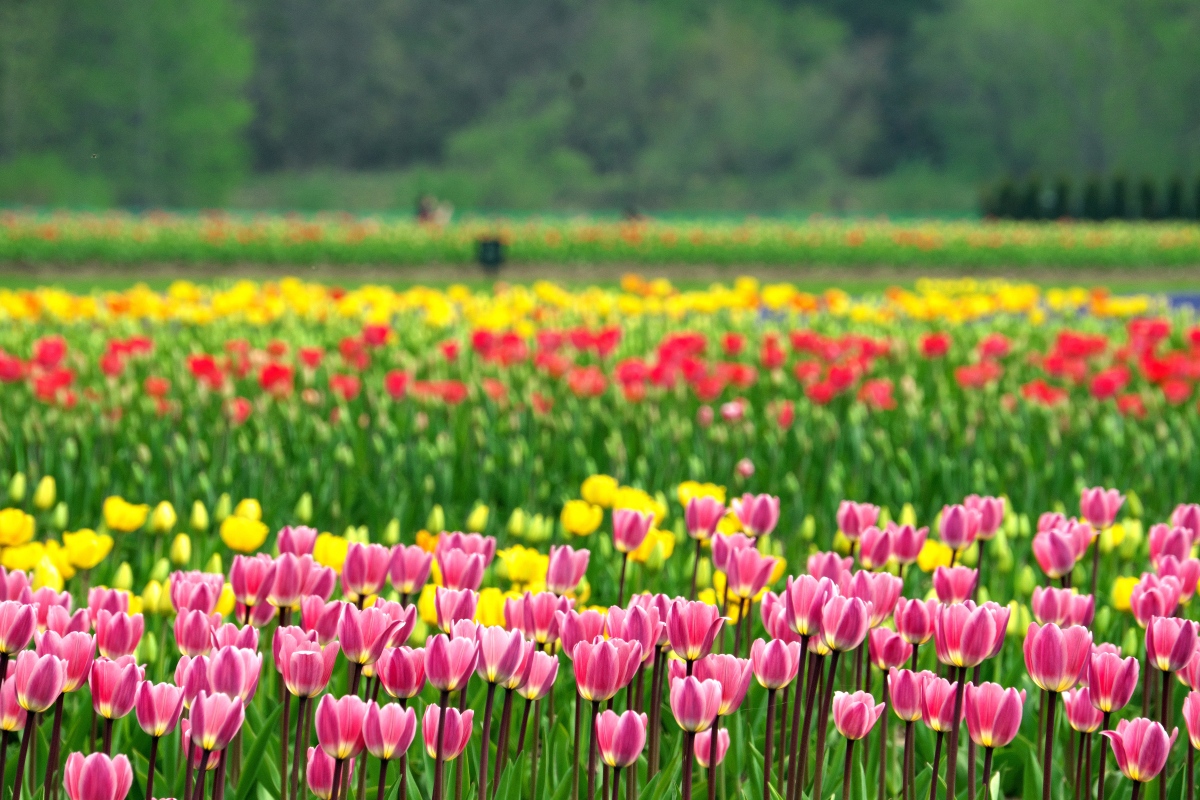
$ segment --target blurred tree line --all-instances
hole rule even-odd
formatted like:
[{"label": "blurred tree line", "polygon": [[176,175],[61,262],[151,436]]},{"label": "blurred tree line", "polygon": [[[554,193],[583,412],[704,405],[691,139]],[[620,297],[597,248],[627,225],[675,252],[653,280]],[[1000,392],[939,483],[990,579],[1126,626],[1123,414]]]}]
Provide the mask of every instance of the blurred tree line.
[{"label": "blurred tree line", "polygon": [[627,0],[90,0],[0,0],[0,202],[198,206],[232,201],[246,205],[411,207],[426,192],[471,209],[584,208],[776,210],[871,207],[913,210],[976,206],[979,187],[1003,176],[1022,185],[1036,175],[1069,176],[1081,186],[1088,176],[1121,174],[1193,181],[1200,166],[1200,4],[1190,0]]}]

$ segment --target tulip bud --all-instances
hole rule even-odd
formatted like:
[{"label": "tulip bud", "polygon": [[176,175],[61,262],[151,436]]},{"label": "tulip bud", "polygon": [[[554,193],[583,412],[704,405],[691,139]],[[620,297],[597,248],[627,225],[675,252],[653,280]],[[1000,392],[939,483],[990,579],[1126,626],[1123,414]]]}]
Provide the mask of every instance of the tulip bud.
[{"label": "tulip bud", "polygon": [[1125,500],[1125,505],[1130,515],[1136,519],[1140,519],[1143,515],[1144,509],[1139,497],[1134,491],[1131,490],[1126,493]]},{"label": "tulip bud", "polygon": [[45,511],[54,506],[56,499],[56,485],[54,477],[47,475],[41,478],[35,490],[33,498],[33,503],[36,508],[40,510]]},{"label": "tulip bud", "polygon": [[185,533],[179,533],[174,538],[170,550],[170,558],[173,563],[178,566],[182,566],[190,563],[192,551],[191,542],[189,535]]},{"label": "tulip bud", "polygon": [[150,664],[156,662],[159,654],[159,648],[156,636],[153,631],[146,631],[143,636],[135,652],[137,662],[143,664]]},{"label": "tulip bud", "polygon": [[55,506],[50,518],[50,526],[54,529],[62,531],[68,527],[69,523],[69,509],[65,501],[59,501]]},{"label": "tulip bud", "polygon": [[425,527],[432,533],[440,533],[445,531],[445,515],[441,504],[435,504],[429,513]]},{"label": "tulip bud", "polygon": [[881,506],[878,515],[876,525],[882,529],[886,528],[888,522],[891,521],[890,509],[886,506]]},{"label": "tulip bud", "polygon": [[157,580],[152,579],[146,585],[141,596],[142,597],[143,611],[149,614],[156,614],[160,612],[160,604],[162,597],[162,584]]},{"label": "tulip bud", "polygon": [[980,585],[976,591],[976,602],[980,604],[987,602],[991,599],[990,594],[986,586]]},{"label": "tulip bud", "polygon": [[805,516],[802,524],[800,534],[802,539],[806,540],[810,540],[814,539],[816,526],[814,517],[811,513]]},{"label": "tulip bud", "polygon": [[661,570],[665,563],[665,555],[663,549],[662,541],[656,541],[647,558],[643,566],[648,573],[652,574],[656,574]]},{"label": "tulip bud", "polygon": [[901,526],[907,525],[916,526],[917,520],[914,506],[910,503],[904,503],[901,510],[898,524]]},{"label": "tulip bud", "polygon": [[1006,635],[1020,638],[1024,637],[1029,625],[1032,621],[1032,616],[1029,607],[1016,601],[1010,601],[1008,607],[1010,610],[1009,618],[1006,630]]},{"label": "tulip bud", "polygon": [[1032,529],[1029,517],[1023,513],[1017,517],[1017,535],[1021,537],[1028,537],[1031,535]]},{"label": "tulip bud", "polygon": [[1119,550],[1122,557],[1126,559],[1131,559],[1137,554],[1144,539],[1144,533],[1140,521],[1133,519],[1127,519],[1122,521],[1121,525],[1124,530],[1124,538],[1120,545]]},{"label": "tulip bud", "polygon": [[986,557],[990,565],[994,565],[997,570],[1004,574],[1010,573],[1014,565],[1014,557],[1005,532],[1001,529],[997,533],[987,550]]},{"label": "tulip bud", "polygon": [[1121,647],[1122,653],[1129,654],[1138,654],[1141,642],[1140,629],[1136,627],[1131,626],[1126,632],[1123,638]]},{"label": "tulip bud", "polygon": [[978,542],[973,543],[960,554],[959,560],[963,565],[971,567],[976,567],[978,562]]},{"label": "tulip bud", "polygon": [[1098,632],[1107,630],[1112,620],[1112,608],[1106,605],[1095,612],[1092,628]]},{"label": "tulip bud", "polygon": [[261,521],[262,515],[262,510],[261,506],[257,500],[252,498],[246,498],[239,501],[234,509],[233,514],[241,518]]},{"label": "tulip bud", "polygon": [[512,536],[516,538],[522,538],[526,531],[526,518],[525,513],[522,509],[518,507],[511,514],[507,524],[507,532]]},{"label": "tulip bud", "polygon": [[118,589],[128,591],[132,591],[133,579],[132,570],[129,562],[122,562],[117,569],[112,581],[112,587]]},{"label": "tulip bud", "polygon": [[[527,527],[525,534],[525,539],[528,543],[533,544],[543,543],[549,540],[553,534],[554,528],[554,522],[543,515],[539,514],[534,516]],[[606,537],[601,541],[609,541]]]},{"label": "tulip bud", "polygon": [[707,558],[701,558],[696,572],[697,582],[697,588],[710,588],[712,584],[713,571],[711,561]]},{"label": "tulip bud", "polygon": [[209,516],[207,510],[201,501],[197,500],[193,504],[189,523],[192,530],[198,533],[206,532],[209,527]]},{"label": "tulip bud", "polygon": [[396,518],[392,518],[385,527],[382,536],[382,542],[386,545],[390,546],[399,543],[401,535],[400,521]]},{"label": "tulip bud", "polygon": [[365,544],[369,544],[368,529],[364,526],[356,527],[352,525],[348,525],[343,535],[348,542]]},{"label": "tulip bud", "polygon": [[294,517],[301,523],[306,525],[311,521],[313,510],[313,503],[311,494],[305,491],[300,497],[297,502],[294,509]]},{"label": "tulip bud", "polygon": [[162,501],[155,506],[151,514],[150,521],[150,527],[152,532],[162,534],[170,533],[177,521],[177,516],[173,505],[168,501]]},{"label": "tulip bud", "polygon": [[167,582],[171,569],[170,561],[166,558],[160,558],[154,563],[148,579],[161,582]]},{"label": "tulip bud", "polygon": [[56,592],[62,592],[64,584],[62,576],[49,557],[43,556],[34,567],[31,587],[35,590],[45,587],[49,587]]},{"label": "tulip bud", "polygon": [[1014,586],[1018,594],[1026,596],[1031,595],[1033,590],[1037,585],[1037,579],[1033,569],[1030,565],[1026,564],[1017,574]]},{"label": "tulip bud", "polygon": [[466,530],[470,532],[482,532],[486,528],[489,517],[489,507],[482,503],[477,503],[468,516],[466,523]]},{"label": "tulip bud", "polygon": [[216,522],[221,523],[232,514],[232,501],[229,493],[222,493],[218,499],[214,512],[214,517]]},{"label": "tulip bud", "polygon": [[219,552],[214,552],[205,565],[203,572],[223,575],[224,573],[223,565],[221,556]]},{"label": "tulip bud", "polygon": [[8,488],[8,493],[10,500],[14,503],[18,504],[24,501],[27,488],[27,481],[24,472],[17,472],[11,477]]}]

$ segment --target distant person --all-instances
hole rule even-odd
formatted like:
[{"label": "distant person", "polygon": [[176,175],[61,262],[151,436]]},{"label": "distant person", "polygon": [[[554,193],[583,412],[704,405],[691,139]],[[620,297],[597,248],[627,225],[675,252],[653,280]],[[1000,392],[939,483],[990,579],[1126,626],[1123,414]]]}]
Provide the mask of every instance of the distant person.
[{"label": "distant person", "polygon": [[417,219],[419,223],[440,226],[445,226],[449,224],[453,215],[453,205],[448,202],[440,202],[431,195],[423,195],[418,202],[417,213]]}]

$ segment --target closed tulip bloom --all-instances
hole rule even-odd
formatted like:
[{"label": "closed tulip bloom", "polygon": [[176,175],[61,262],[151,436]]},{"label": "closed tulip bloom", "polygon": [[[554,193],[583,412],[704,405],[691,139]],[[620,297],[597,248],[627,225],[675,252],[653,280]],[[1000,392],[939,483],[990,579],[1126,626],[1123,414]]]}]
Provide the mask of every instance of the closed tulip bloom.
[{"label": "closed tulip bloom", "polygon": [[276,671],[282,674],[283,670],[283,665],[286,660],[285,652],[289,653],[296,647],[303,644],[316,643],[316,634],[296,626],[281,626],[276,629],[272,641],[272,655]]},{"label": "closed tulip bloom", "polygon": [[444,634],[438,634],[426,641],[425,668],[428,682],[440,691],[455,691],[465,686],[474,670],[478,656],[478,643],[473,639],[451,639]]},{"label": "closed tulip bloom", "polygon": [[341,601],[334,601],[328,602],[316,595],[305,595],[301,601],[301,627],[306,631],[314,633],[319,644],[325,645],[337,638],[337,630],[345,608],[348,604]]},{"label": "closed tulip bloom", "polygon": [[650,513],[644,513],[630,509],[614,509],[613,514],[613,540],[615,549],[619,552],[626,554],[630,553],[637,549],[643,542],[654,522],[654,515]]},{"label": "closed tulip bloom", "polygon": [[832,705],[833,720],[837,729],[848,740],[861,740],[867,736],[885,709],[885,703],[874,704],[874,699],[870,693],[860,691],[849,693],[839,691],[834,694]]},{"label": "closed tulip bloom", "polygon": [[828,578],[819,579],[809,575],[801,575],[794,578],[789,577],[786,588],[781,597],[788,626],[799,636],[811,636],[819,634],[821,629],[822,610],[825,604],[837,591],[836,585]]},{"label": "closed tulip bloom", "polygon": [[696,661],[710,653],[716,636],[724,621],[717,608],[698,601],[687,601],[680,599],[673,603],[667,617],[667,632],[672,650],[681,658],[688,661]]},{"label": "closed tulip bloom", "polygon": [[774,639],[769,642],[757,638],[751,646],[751,663],[756,680],[766,689],[780,689],[790,684],[795,678],[798,671],[802,650],[799,644],[795,642],[787,643],[779,639]]},{"label": "closed tulip bloom", "polygon": [[[927,672],[923,687],[922,704],[922,720],[932,730],[945,733],[955,726],[954,713],[954,706],[958,683],[951,682]],[[963,721],[961,716],[957,722]]]},{"label": "closed tulip bloom", "polygon": [[568,594],[574,591],[586,573],[591,552],[586,549],[576,549],[570,546],[563,546],[551,546],[545,583],[547,591],[559,596]]},{"label": "closed tulip bloom", "polygon": [[[128,612],[129,604],[129,593],[105,587],[94,587],[89,589],[87,607],[93,620],[97,619],[99,610],[106,610],[114,614],[120,612]],[[9,583],[15,575],[20,575],[24,578],[24,573],[8,573]],[[16,599],[10,589],[6,599],[11,600]],[[173,574],[172,579],[172,587],[174,587],[175,578]],[[28,582],[25,578],[25,585],[28,589]]]},{"label": "closed tulip bloom", "polygon": [[170,575],[170,596],[173,607],[179,610],[200,610],[208,614],[213,613],[224,587],[224,579],[222,575],[197,571],[176,571]]},{"label": "closed tulip bloom", "polygon": [[217,648],[224,647],[234,647],[252,650],[257,650],[259,642],[259,630],[253,626],[238,627],[233,623],[226,623],[216,627],[213,631],[212,636],[213,646]]},{"label": "closed tulip bloom", "polygon": [[49,629],[46,633],[37,635],[37,644],[36,651],[39,655],[52,654],[67,662],[63,691],[68,693],[76,691],[86,683],[94,660],[95,640],[92,635],[82,632],[74,632],[61,635]]},{"label": "closed tulip bloom", "polygon": [[338,625],[338,637],[342,650],[348,661],[363,665],[375,664],[384,648],[389,645],[392,636],[401,624],[378,607],[371,607],[360,610],[354,605],[346,605]]},{"label": "closed tulip bloom", "polygon": [[976,745],[986,748],[999,748],[1008,745],[1016,736],[1020,728],[1026,692],[1012,688],[1005,688],[992,682],[984,682],[977,686],[971,683],[966,684],[964,696],[964,709],[969,735]]},{"label": "closed tulip bloom", "polygon": [[49,611],[53,608],[60,607],[69,613],[71,608],[72,600],[69,592],[56,592],[51,586],[43,586],[33,593],[32,603],[36,609],[36,621],[37,629],[44,632],[47,628]]},{"label": "closed tulip bloom", "polygon": [[318,741],[322,749],[333,758],[341,760],[357,756],[365,747],[363,725],[367,710],[367,704],[355,695],[349,695],[336,699],[331,695],[324,695],[317,707],[315,715],[315,725]]},{"label": "closed tulip bloom", "polygon": [[[176,617],[174,625],[174,632],[176,643],[181,653],[192,656],[204,655],[210,652],[212,648],[213,631],[220,623],[221,618],[219,614],[210,615],[200,610],[180,612]],[[100,644],[100,650],[104,653],[104,645]]]},{"label": "closed tulip bloom", "polygon": [[248,607],[253,606],[265,584],[268,588],[274,583],[275,560],[265,554],[260,553],[252,556],[235,555],[230,569],[229,580],[236,600]]},{"label": "closed tulip bloom", "polygon": [[868,635],[868,652],[871,663],[885,673],[891,669],[902,665],[910,658],[913,646],[897,633],[885,628],[873,628]]},{"label": "closed tulip bloom", "polygon": [[1200,504],[1179,504],[1172,513],[1170,520],[1172,525],[1184,528],[1191,532],[1193,541],[1200,539]]},{"label": "closed tulip bloom", "polygon": [[631,605],[628,610],[616,606],[610,607],[606,619],[606,629],[609,637],[638,642],[641,646],[643,663],[649,661],[654,656],[655,646],[665,625],[659,618],[657,609]]},{"label": "closed tulip bloom", "polygon": [[191,706],[189,717],[190,736],[193,744],[202,750],[213,751],[224,749],[240,729],[244,719],[244,708],[240,698],[231,699],[226,695],[219,693],[211,694],[201,692]]},{"label": "closed tulip bloom", "polygon": [[474,619],[478,601],[478,593],[470,589],[454,590],[437,587],[435,594],[435,606],[438,628],[447,634],[452,628],[455,622],[465,619]]},{"label": "closed tulip bloom", "polygon": [[329,682],[340,649],[336,641],[323,647],[314,641],[294,647],[284,662],[283,675],[285,685],[290,693],[298,697],[314,697],[322,693]]},{"label": "closed tulip bloom", "polygon": [[1148,663],[1165,672],[1174,672],[1183,669],[1196,651],[1197,639],[1197,622],[1173,617],[1153,617],[1146,629],[1146,646]]},{"label": "closed tulip bloom", "polygon": [[488,683],[502,684],[507,682],[527,664],[527,654],[532,648],[532,643],[527,642],[519,630],[509,631],[500,626],[481,626],[476,633],[480,651],[476,667],[477,674]]},{"label": "closed tulip bloom", "polygon": [[523,676],[524,680],[517,688],[518,693],[527,700],[538,700],[546,696],[552,688],[556,679],[560,662],[556,657],[535,649],[530,655],[529,662]]},{"label": "closed tulip bloom", "polygon": [[1157,565],[1160,560],[1167,556],[1172,556],[1178,560],[1182,560],[1189,557],[1194,537],[1191,530],[1183,528],[1160,523],[1151,526],[1147,536],[1150,558],[1151,562]]},{"label": "closed tulip bloom", "polygon": [[685,731],[696,733],[710,728],[721,706],[722,692],[721,684],[714,680],[700,680],[693,675],[682,678],[675,678],[670,681],[669,699],[672,712],[679,726]]},{"label": "closed tulip bloom", "polygon": [[1136,718],[1132,720],[1121,720],[1115,731],[1103,731],[1102,735],[1108,738],[1119,769],[1130,780],[1146,783],[1157,777],[1166,764],[1170,749],[1179,733],[1175,728],[1169,736],[1159,722],[1143,718]]},{"label": "closed tulip bloom", "polygon": [[840,585],[843,579],[849,575],[853,566],[853,558],[843,557],[833,552],[818,552],[809,556],[806,562],[806,568],[809,575],[817,579],[826,578],[836,585]]},{"label": "closed tulip bloom", "polygon": [[130,661],[123,663],[100,657],[93,665],[89,679],[89,686],[92,697],[93,708],[98,715],[107,719],[117,719],[125,716],[132,711],[136,701],[138,687],[142,679],[142,671],[137,664]]},{"label": "closed tulip bloom", "polygon": [[604,763],[610,767],[623,768],[636,764],[641,753],[645,746],[648,721],[647,714],[627,711],[619,715],[610,709],[597,716],[595,723],[595,732],[599,753]]},{"label": "closed tulip bloom", "polygon": [[[461,714],[457,709],[448,707],[444,711],[445,730],[442,745],[442,761],[453,761],[466,749],[471,737],[473,724],[473,710],[467,710]],[[422,726],[422,734],[427,754],[431,759],[436,758],[440,711],[438,704],[430,703],[425,710]]]},{"label": "closed tulip bloom", "polygon": [[1187,603],[1195,593],[1200,577],[1200,559],[1190,558],[1181,560],[1169,555],[1159,559],[1156,563],[1159,576],[1172,577],[1178,580],[1181,587],[1180,602]]},{"label": "closed tulip bloom", "polygon": [[734,499],[731,504],[732,509],[744,528],[751,536],[758,537],[770,534],[777,525],[780,513],[780,498],[767,494],[752,495],[747,493],[740,498]]},{"label": "closed tulip bloom", "polygon": [[685,510],[685,523],[688,533],[691,538],[703,541],[712,538],[720,521],[724,517],[726,510],[725,504],[710,496],[697,496],[690,499]]},{"label": "closed tulip bloom", "polygon": [[974,541],[980,531],[981,517],[979,512],[959,504],[943,507],[939,529],[939,537],[945,545],[956,551],[960,551],[970,546]]},{"label": "closed tulip bloom", "polygon": [[893,710],[900,719],[911,722],[922,719],[924,708],[924,684],[927,676],[931,674],[926,672],[913,672],[907,669],[891,668],[888,674],[888,694]]},{"label": "closed tulip bloom", "polygon": [[23,730],[27,720],[27,713],[18,702],[15,689],[16,685],[14,680],[4,680],[0,687],[0,731],[13,732]]},{"label": "closed tulip bloom", "polygon": [[1081,494],[1080,505],[1080,514],[1094,526],[1098,528],[1106,528],[1113,524],[1125,498],[1118,490],[1095,487],[1084,489]]},{"label": "closed tulip bloom", "polygon": [[1078,732],[1091,733],[1099,729],[1103,722],[1103,713],[1095,707],[1090,697],[1089,688],[1085,686],[1065,692],[1063,696],[1063,702],[1065,714],[1072,729]]},{"label": "closed tulip bloom", "polygon": [[129,761],[125,755],[121,754],[111,758],[103,753],[95,753],[85,756],[81,753],[75,752],[68,756],[64,769],[64,787],[69,800],[123,800],[127,796],[133,782],[133,772]]},{"label": "closed tulip bloom", "polygon": [[731,554],[725,566],[727,575],[727,590],[732,596],[744,599],[754,598],[766,585],[776,562],[774,557],[761,555],[755,548],[744,548]]},{"label": "closed tulip bloom", "polygon": [[209,684],[212,692],[220,692],[232,697],[240,697],[244,703],[249,703],[253,698],[257,688],[261,671],[262,657],[257,651],[230,646],[225,646],[214,651],[209,661]]},{"label": "closed tulip bloom", "polygon": [[486,536],[478,533],[446,532],[438,536],[437,547],[438,553],[448,549],[460,550],[470,554],[478,554],[482,556],[485,568],[491,564],[495,556],[497,543],[494,536]]},{"label": "closed tulip bloom", "polygon": [[558,622],[559,632],[563,651],[569,658],[573,656],[575,646],[582,641],[591,642],[598,636],[603,635],[605,624],[605,616],[594,609],[588,609],[581,613],[571,609],[564,611],[558,611],[555,615]]},{"label": "closed tulip bloom", "polygon": [[760,606],[760,614],[764,627],[771,638],[776,639],[781,639],[788,642],[801,642],[800,638],[787,624],[786,614],[781,596],[771,591],[764,591],[761,597]]},{"label": "closed tulip bloom", "polygon": [[420,693],[425,686],[425,648],[410,648],[406,646],[385,649],[375,665],[375,673],[384,689],[391,697],[410,699]]},{"label": "closed tulip bloom", "polygon": [[871,605],[856,597],[852,598],[838,595],[833,597],[827,602],[822,611],[822,636],[827,646],[832,650],[847,652],[860,646],[868,631],[872,610]]},{"label": "closed tulip bloom", "polygon": [[1108,652],[1093,652],[1090,656],[1086,674],[1086,682],[1089,688],[1089,699],[1098,710],[1111,713],[1120,710],[1128,703],[1137,687],[1140,668],[1138,658],[1131,656],[1123,660],[1119,654]]},{"label": "closed tulip bloom", "polygon": [[973,596],[978,578],[978,571],[972,568],[960,566],[952,567],[939,567],[934,570],[932,581],[933,587],[940,602],[946,604],[952,604],[961,603]]},{"label": "closed tulip bloom", "polygon": [[1072,571],[1077,559],[1077,555],[1074,539],[1060,528],[1036,534],[1033,539],[1032,547],[1034,555],[1043,572],[1052,579],[1058,579]]},{"label": "closed tulip bloom", "polygon": [[72,613],[60,606],[52,606],[47,612],[45,620],[46,631],[55,633],[61,636],[76,632],[90,632],[92,628],[91,614],[87,608],[82,608]]},{"label": "closed tulip bloom", "polygon": [[863,531],[860,540],[859,558],[864,568],[871,570],[884,568],[892,555],[892,534],[887,530],[881,531],[878,527],[870,526]]},{"label": "closed tulip bloom", "polygon": [[173,732],[178,723],[183,707],[183,689],[170,683],[153,683],[149,681],[142,681],[138,686],[135,704],[136,718],[141,729],[152,737],[161,737]]},{"label": "closed tulip bloom", "polygon": [[[751,660],[738,658],[732,655],[713,653],[695,662],[693,673],[698,680],[715,680],[722,686],[722,696],[717,715],[728,716],[736,712],[745,697],[753,671]],[[675,674],[677,661],[671,661],[671,677],[683,677]]]},{"label": "closed tulip bloom", "polygon": [[132,654],[140,643],[144,629],[144,620],[142,614],[129,615],[123,612],[111,613],[102,609],[95,616],[97,645],[101,655],[110,658],[117,658]]},{"label": "closed tulip bloom", "polygon": [[1030,606],[1034,619],[1040,624],[1053,623],[1061,626],[1078,625],[1090,626],[1094,616],[1094,596],[1087,594],[1079,594],[1073,590],[1039,586],[1034,588]]},{"label": "closed tulip bloom", "polygon": [[174,676],[175,684],[182,689],[184,706],[189,709],[201,691],[212,694],[212,690],[209,681],[209,660],[207,656],[190,657],[185,655],[180,658],[175,670]]},{"label": "closed tulip bloom", "polygon": [[416,594],[427,583],[432,565],[433,555],[417,545],[409,545],[397,544],[391,550],[388,570],[389,578],[396,591],[408,595]]},{"label": "closed tulip bloom", "polygon": [[1191,746],[1196,749],[1200,749],[1200,691],[1191,691],[1185,698],[1182,711]]},{"label": "closed tulip bloom", "polygon": [[1200,656],[1200,648],[1198,648],[1186,666],[1178,673],[1178,677],[1191,689],[1200,691]]},{"label": "closed tulip bloom", "polygon": [[1035,684],[1048,691],[1063,692],[1073,687],[1079,680],[1089,663],[1092,641],[1092,633],[1082,626],[1071,626],[1064,629],[1054,624],[1039,627],[1036,623],[1030,623],[1023,646],[1024,658],[1027,671]]},{"label": "closed tulip bloom", "polygon": [[964,501],[963,505],[968,509],[978,512],[980,519],[979,525],[978,538],[986,540],[992,539],[1003,522],[1005,508],[1003,499],[990,496],[969,495]]},{"label": "closed tulip bloom", "polygon": [[[307,752],[307,758],[305,770],[306,782],[312,793],[322,800],[332,800],[334,775],[336,769],[336,761],[320,748],[308,747]],[[346,777],[348,786],[353,773],[355,759],[350,759],[343,766],[343,773]]]},{"label": "closed tulip bloom", "polygon": [[354,542],[348,546],[342,569],[341,578],[343,592],[349,601],[355,602],[359,599],[379,592],[387,578],[391,559],[391,552],[384,545]]},{"label": "closed tulip bloom", "polygon": [[299,603],[306,579],[311,571],[315,569],[315,563],[310,555],[299,555],[289,552],[283,552],[275,561],[275,568],[267,598],[269,603],[279,608],[292,608]]},{"label": "closed tulip bloom", "polygon": [[[526,592],[519,606],[520,618],[508,619],[508,607],[506,603],[506,621],[510,627],[520,628],[525,635],[541,645],[552,644],[560,638],[560,613],[565,617],[572,608],[573,600],[548,591],[536,593]],[[514,607],[515,614],[518,607]]]},{"label": "closed tulip bloom", "polygon": [[[700,767],[707,769],[710,765],[712,728],[696,734],[694,746],[694,755]],[[728,729],[723,728],[718,731],[716,761],[718,765],[723,761],[728,750],[730,741]]]},{"label": "closed tulip bloom", "polygon": [[926,542],[928,534],[928,527],[923,527],[918,529],[911,525],[898,525],[889,521],[888,529],[892,537],[893,555],[901,565],[915,563]]},{"label": "closed tulip bloom", "polygon": [[59,658],[50,654],[39,656],[32,651],[22,651],[16,660],[16,664],[12,679],[15,683],[17,700],[21,707],[29,712],[40,713],[50,708],[61,694],[66,677],[66,662]]},{"label": "closed tulip bloom", "polygon": [[756,541],[753,537],[740,533],[725,534],[717,532],[712,541],[712,560],[715,567],[722,571],[728,571],[728,562],[739,551],[749,549],[755,549]]},{"label": "closed tulip bloom", "polygon": [[296,556],[312,555],[316,539],[319,534],[316,529],[302,525],[300,526],[284,526],[279,532],[277,538],[277,549],[281,555],[288,554]]},{"label": "closed tulip bloom", "polygon": [[919,645],[924,644],[933,638],[935,618],[939,602],[933,599],[927,600],[899,598],[894,611],[894,620],[897,632],[903,639],[911,644]]},{"label": "closed tulip bloom", "polygon": [[484,569],[483,557],[478,554],[471,554],[461,550],[447,550],[440,551],[436,557],[440,576],[443,584],[446,588],[456,590],[468,589],[477,591],[481,585]]},{"label": "closed tulip bloom", "polygon": [[974,667],[999,651],[1006,633],[1009,611],[1008,607],[977,606],[969,600],[962,603],[940,606],[935,617],[935,645],[939,662],[959,667]]},{"label": "closed tulip bloom", "polygon": [[858,540],[863,531],[876,524],[880,510],[878,506],[867,503],[860,503],[844,500],[839,505],[836,515],[836,520],[840,531],[848,538],[852,540]]},{"label": "closed tulip bloom", "polygon": [[640,644],[619,639],[600,640],[577,643],[572,653],[572,659],[577,691],[584,700],[605,701],[615,696],[618,691],[628,685],[641,662],[642,653]]},{"label": "closed tulip bloom", "polygon": [[387,704],[381,707],[371,700],[367,705],[362,727],[363,740],[368,753],[382,760],[390,760],[406,754],[416,736],[416,716],[414,708],[403,708],[397,704]]},{"label": "closed tulip bloom", "polygon": [[1133,589],[1130,598],[1130,609],[1139,625],[1146,627],[1154,616],[1169,617],[1174,615],[1182,595],[1182,589],[1177,579],[1169,576],[1161,577],[1148,573],[1143,573],[1139,582]]},{"label": "closed tulip bloom", "polygon": [[851,597],[858,597],[870,605],[870,626],[875,627],[891,616],[904,584],[898,577],[885,573],[873,573],[866,570],[855,573],[845,593]]}]

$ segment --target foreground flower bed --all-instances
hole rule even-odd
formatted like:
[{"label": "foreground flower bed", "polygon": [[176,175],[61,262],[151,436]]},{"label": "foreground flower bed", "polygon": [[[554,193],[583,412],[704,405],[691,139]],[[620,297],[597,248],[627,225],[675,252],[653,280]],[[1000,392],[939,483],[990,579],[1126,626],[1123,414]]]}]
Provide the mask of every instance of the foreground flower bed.
[{"label": "foreground flower bed", "polygon": [[0,262],[66,264],[226,263],[387,265],[474,264],[480,238],[497,238],[504,242],[509,260],[524,263],[798,265],[905,265],[915,267],[1193,266],[1200,262],[1200,226],[1187,222],[1032,223],[924,220],[912,222],[837,219],[716,221],[618,221],[584,218],[567,220],[479,218],[443,227],[390,218],[326,215],[304,218],[292,215],[182,215],[154,212],[143,215],[58,213],[40,214],[7,212],[0,216]]}]

